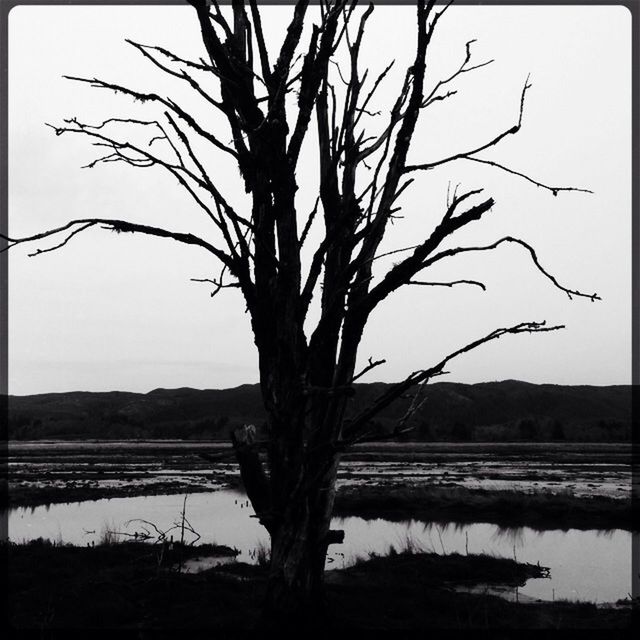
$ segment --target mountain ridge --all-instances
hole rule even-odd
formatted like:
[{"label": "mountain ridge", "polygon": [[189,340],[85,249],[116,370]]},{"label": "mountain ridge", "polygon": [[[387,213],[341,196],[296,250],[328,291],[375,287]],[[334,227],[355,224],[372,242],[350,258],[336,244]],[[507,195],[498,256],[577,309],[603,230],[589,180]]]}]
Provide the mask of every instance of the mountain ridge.
[{"label": "mountain ridge", "polygon": [[[517,439],[532,440],[543,438],[575,440],[625,440],[630,438],[631,422],[631,385],[563,385],[548,383],[539,384],[511,379],[471,384],[441,381],[428,384],[423,390],[424,402],[413,416],[410,423],[414,428],[410,439],[419,440],[501,441]],[[227,440],[231,427],[244,423],[255,423],[261,429],[266,417],[261,400],[259,383],[247,383],[228,389],[157,388],[145,393],[125,391],[78,391],[8,396],[8,438],[18,439],[103,437],[107,438],[148,437],[177,437]],[[351,415],[357,414],[394,383],[354,383],[355,394],[351,404]],[[381,432],[389,432],[409,408],[410,399],[400,399],[382,412],[371,426]]]}]

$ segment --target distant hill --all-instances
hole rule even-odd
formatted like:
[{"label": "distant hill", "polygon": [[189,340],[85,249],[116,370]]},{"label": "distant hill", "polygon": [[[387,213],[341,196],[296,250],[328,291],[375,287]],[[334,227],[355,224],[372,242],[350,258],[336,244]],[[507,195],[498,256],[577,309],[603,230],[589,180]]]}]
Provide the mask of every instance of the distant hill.
[{"label": "distant hill", "polygon": [[[631,386],[572,386],[545,384],[541,385],[512,380],[498,382],[470,384],[439,382],[424,387],[425,401],[410,421],[415,430],[404,439],[419,441],[442,440],[472,441],[547,440],[594,441],[618,441],[631,439]],[[258,384],[221,390],[157,389],[145,394],[126,392],[71,392],[9,397],[8,435],[9,439],[154,438],[228,439],[230,427],[244,423],[254,423],[261,429],[265,418]],[[391,386],[386,383],[355,384],[352,413],[357,413]],[[375,429],[389,431],[410,407],[410,398],[404,398],[385,410],[376,421]]]}]

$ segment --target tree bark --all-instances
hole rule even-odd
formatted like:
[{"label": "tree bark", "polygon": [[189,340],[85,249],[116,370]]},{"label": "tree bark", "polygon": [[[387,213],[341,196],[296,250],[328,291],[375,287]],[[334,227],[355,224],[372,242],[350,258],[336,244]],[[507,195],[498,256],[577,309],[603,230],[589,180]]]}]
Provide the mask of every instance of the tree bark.
[{"label": "tree bark", "polygon": [[327,488],[319,484],[300,498],[293,498],[277,528],[272,534],[270,571],[268,578],[264,612],[266,625],[275,628],[317,628],[322,622],[325,612],[324,573],[328,546],[333,542],[342,542],[344,532],[332,531],[330,527],[334,493],[334,487]]}]

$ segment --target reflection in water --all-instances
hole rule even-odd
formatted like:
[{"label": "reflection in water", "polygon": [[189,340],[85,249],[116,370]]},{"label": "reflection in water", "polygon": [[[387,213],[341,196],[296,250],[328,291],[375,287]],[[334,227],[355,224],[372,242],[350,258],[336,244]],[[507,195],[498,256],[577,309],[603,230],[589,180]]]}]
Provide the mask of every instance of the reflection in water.
[{"label": "reflection in water", "polygon": [[518,548],[523,546],[525,537],[524,527],[497,527],[492,537],[492,541],[501,542]]},{"label": "reflection in water", "polygon": [[[458,524],[427,523],[419,521],[392,522],[384,519],[366,520],[357,517],[335,518],[333,527],[346,531],[344,544],[330,546],[327,569],[341,569],[370,554],[386,555],[392,546],[396,551],[410,550],[441,553],[486,553],[512,558],[516,555],[519,562],[539,563],[551,568],[551,579],[531,579],[518,592],[523,595],[547,600],[564,598],[608,602],[626,597],[631,591],[631,533],[623,530],[606,531],[554,530],[539,532],[526,527],[505,529],[486,523]],[[9,511],[9,538],[17,543],[41,537],[81,545],[98,543],[105,529],[132,533],[141,526],[132,521],[127,529],[126,522],[141,518],[155,524],[162,531],[169,529],[181,515],[184,496],[180,495],[158,495],[97,500],[32,508],[16,508]],[[193,527],[201,536],[199,543],[224,544],[239,549],[238,562],[258,563],[263,553],[256,553],[257,549],[268,549],[268,535],[259,523],[244,494],[231,490],[190,494],[186,508],[186,516]]]}]

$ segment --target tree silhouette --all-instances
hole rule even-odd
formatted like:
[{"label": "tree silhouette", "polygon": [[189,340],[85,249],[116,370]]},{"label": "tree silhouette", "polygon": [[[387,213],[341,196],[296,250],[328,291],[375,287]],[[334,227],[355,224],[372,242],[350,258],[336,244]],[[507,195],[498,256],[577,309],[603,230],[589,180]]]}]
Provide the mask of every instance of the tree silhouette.
[{"label": "tree silhouette", "polygon": [[[75,117],[51,126],[56,135],[80,134],[101,152],[87,167],[118,161],[136,167],[156,167],[176,179],[210,221],[216,240],[119,219],[87,217],[25,238],[7,238],[4,249],[56,236],[56,245],[34,249],[33,256],[63,248],[73,237],[92,227],[164,238],[203,249],[221,262],[220,275],[200,280],[213,285],[213,296],[230,287],[238,288],[244,297],[259,355],[260,386],[267,415],[267,470],[258,454],[254,428],[235,429],[233,440],[246,489],[258,517],[271,535],[271,558],[265,610],[270,621],[289,620],[320,605],[327,546],[341,537],[330,529],[338,465],[345,450],[356,443],[406,434],[408,420],[419,405],[422,385],[441,374],[452,358],[507,335],[555,331],[563,327],[530,320],[493,330],[386,389],[370,406],[346,419],[356,380],[386,361],[370,359],[361,371],[355,366],[364,329],[375,307],[401,287],[486,286],[473,278],[444,282],[421,279],[428,268],[467,253],[493,251],[508,243],[522,248],[537,270],[568,297],[601,298],[564,286],[542,265],[534,248],[521,237],[503,236],[488,244],[441,247],[461,229],[482,219],[495,204],[481,189],[451,193],[439,221],[429,235],[412,246],[385,253],[379,247],[400,208],[398,198],[422,172],[455,161],[482,164],[528,182],[552,194],[589,190],[548,185],[480,154],[520,131],[529,83],[528,77],[515,101],[519,105],[515,122],[480,146],[429,163],[407,164],[407,157],[420,115],[456,93],[456,80],[493,62],[474,62],[469,41],[458,70],[427,88],[426,58],[436,27],[449,6],[437,7],[433,0],[417,0],[415,51],[380,133],[368,135],[367,122],[375,115],[372,106],[395,61],[374,77],[362,67],[359,56],[373,4],[358,9],[356,0],[320,0],[318,15],[308,12],[308,0],[296,1],[276,59],[270,58],[257,0],[232,0],[230,10],[223,13],[216,0],[189,0],[197,16],[206,57],[191,61],[158,46],[126,41],[161,71],[187,85],[217,119],[227,124],[231,140],[225,141],[172,98],[93,78],[68,78],[160,108],[161,119],[112,118],[90,125]],[[301,147],[308,138],[319,151],[319,195],[311,212],[301,212],[296,201]],[[251,202],[250,210],[242,210],[225,197],[209,155],[198,151],[206,144],[237,167]],[[372,426],[378,413],[404,394],[417,390],[410,410],[389,433],[382,434]],[[400,260],[381,276],[374,275],[374,261],[394,253]],[[145,144],[115,136],[124,127],[134,127],[147,134]],[[313,238],[312,227],[321,232],[307,265],[302,258]],[[309,313],[314,295],[320,302],[317,322]],[[218,84],[215,94],[204,86],[213,79]],[[347,64],[336,62],[343,53]]]}]

